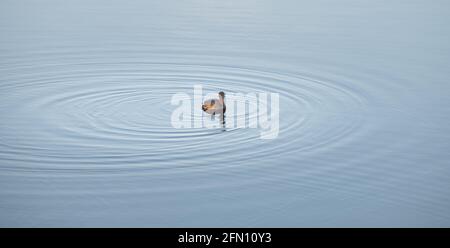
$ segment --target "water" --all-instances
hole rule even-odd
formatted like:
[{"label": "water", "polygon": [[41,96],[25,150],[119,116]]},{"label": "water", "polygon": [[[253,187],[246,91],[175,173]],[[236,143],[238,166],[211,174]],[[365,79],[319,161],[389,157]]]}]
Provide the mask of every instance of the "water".
[{"label": "water", "polygon": [[[261,226],[267,227],[402,226],[450,226],[450,84],[450,32],[448,28],[450,9],[449,1],[201,1],[0,1],[0,226],[106,226],[170,227]],[[280,131],[277,139],[263,140],[256,129],[173,129],[169,119],[175,107],[170,104],[171,96],[178,92],[193,93],[194,84],[201,84],[206,92],[275,92],[280,94]]]}]

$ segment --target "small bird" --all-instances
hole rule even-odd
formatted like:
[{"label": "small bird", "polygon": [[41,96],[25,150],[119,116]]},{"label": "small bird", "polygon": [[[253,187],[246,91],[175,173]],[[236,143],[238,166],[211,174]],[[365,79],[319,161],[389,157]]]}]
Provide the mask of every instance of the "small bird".
[{"label": "small bird", "polygon": [[224,101],[225,95],[225,93],[221,91],[221,92],[218,93],[219,97],[219,99],[210,99],[205,101],[202,106],[202,110],[209,114],[215,115],[216,114],[224,114],[226,110],[226,106]]}]

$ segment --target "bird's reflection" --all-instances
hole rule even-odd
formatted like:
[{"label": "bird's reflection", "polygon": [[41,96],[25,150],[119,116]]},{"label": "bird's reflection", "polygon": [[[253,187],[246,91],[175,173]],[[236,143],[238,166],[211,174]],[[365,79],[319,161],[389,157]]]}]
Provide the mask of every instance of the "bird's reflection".
[{"label": "bird's reflection", "polygon": [[[218,121],[220,122],[220,126],[222,129],[222,131],[226,131],[226,116],[224,114],[220,114],[218,117],[219,120]],[[216,115],[214,114],[210,116],[211,120],[211,121],[215,121],[216,119]]]},{"label": "bird's reflection", "polygon": [[226,120],[225,114],[222,114],[221,117],[221,121],[220,119],[222,127],[222,131],[226,131],[225,124],[226,126],[225,118]]}]

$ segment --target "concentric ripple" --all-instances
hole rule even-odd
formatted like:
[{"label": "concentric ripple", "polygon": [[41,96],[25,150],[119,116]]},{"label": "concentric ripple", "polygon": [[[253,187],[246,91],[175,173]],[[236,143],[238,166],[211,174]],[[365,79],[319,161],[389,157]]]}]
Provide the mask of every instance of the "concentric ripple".
[{"label": "concentric ripple", "polygon": [[[130,171],[137,169],[159,169],[170,170],[181,167],[203,167],[212,170],[221,160],[221,154],[232,154],[231,159],[227,159],[227,166],[243,166],[252,159],[312,152],[351,137],[362,124],[365,100],[360,94],[336,82],[321,80],[309,76],[257,68],[235,67],[217,64],[135,63],[118,64],[104,63],[85,63],[42,67],[27,74],[25,78],[9,78],[15,84],[3,84],[3,92],[10,92],[2,98],[3,115],[10,116],[2,127],[1,157],[4,162],[3,168],[14,169],[89,171],[115,170]],[[203,85],[203,95],[221,90],[230,93],[280,93],[280,136],[274,140],[266,141],[260,139],[260,129],[240,128],[192,128],[176,129],[171,126],[170,117],[175,107],[170,102],[173,95],[180,92],[193,96],[193,85]],[[14,103],[14,112],[7,112],[11,103]],[[248,115],[235,118],[253,118]],[[211,118],[204,114],[201,118]],[[33,122],[31,127],[25,123]],[[50,73],[41,74],[42,70]]]},{"label": "concentric ripple", "polygon": [[[450,8],[442,1],[351,1],[306,1],[205,1],[197,0],[175,1],[0,1],[0,227],[262,227],[450,227],[450,134],[449,33],[447,26]],[[181,92],[193,98],[195,84],[203,86],[203,95],[224,91],[228,97],[233,93],[278,93],[280,102],[279,133],[275,139],[261,139],[261,128],[233,128],[232,120],[255,119],[253,113],[237,114],[233,119],[229,110],[222,128],[220,118],[201,114],[199,103],[195,102],[193,119],[220,124],[214,128],[172,128],[171,115],[178,106],[171,105],[173,95]]]}]

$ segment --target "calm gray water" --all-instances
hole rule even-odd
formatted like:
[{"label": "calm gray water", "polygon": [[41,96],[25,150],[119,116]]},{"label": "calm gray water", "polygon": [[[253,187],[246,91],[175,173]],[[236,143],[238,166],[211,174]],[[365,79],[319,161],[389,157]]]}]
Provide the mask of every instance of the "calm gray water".
[{"label": "calm gray water", "polygon": [[[214,227],[218,226],[273,227],[345,227],[450,226],[450,28],[450,1],[365,1],[355,0],[333,1],[267,1],[245,0],[217,1],[197,0],[175,1],[29,1],[1,0],[0,9],[0,226],[143,227]],[[202,84],[206,92],[275,92],[280,94],[280,133],[277,139],[263,140],[255,129],[173,129],[170,122],[172,94],[179,92],[192,93],[194,84]]]}]

